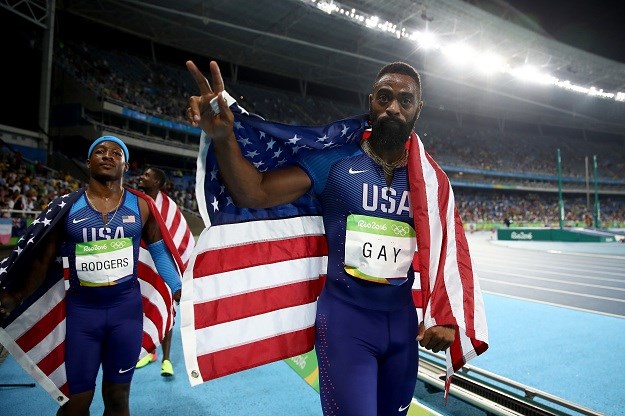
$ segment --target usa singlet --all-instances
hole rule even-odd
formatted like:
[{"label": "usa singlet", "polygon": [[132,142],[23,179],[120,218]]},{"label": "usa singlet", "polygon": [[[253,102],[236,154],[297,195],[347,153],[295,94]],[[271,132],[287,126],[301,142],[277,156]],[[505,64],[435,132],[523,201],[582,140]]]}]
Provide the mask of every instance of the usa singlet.
[{"label": "usa singlet", "polygon": [[321,401],[324,415],[355,415],[364,416],[387,415],[406,415],[411,402],[417,378],[418,362],[418,323],[411,292],[414,275],[412,260],[417,247],[410,203],[406,168],[396,168],[391,185],[387,185],[382,168],[376,164],[356,145],[347,145],[338,148],[312,154],[299,161],[301,167],[307,172],[313,183],[313,190],[322,204],[324,225],[329,251],[326,283],[318,301],[315,346],[319,364]]},{"label": "usa singlet", "polygon": [[118,209],[108,213],[105,222],[101,213],[91,206],[84,193],[72,206],[65,221],[66,238],[61,252],[69,259],[69,288],[67,294],[67,305],[66,366],[68,382],[71,395],[95,389],[96,378],[101,364],[103,369],[103,380],[112,383],[130,383],[141,348],[143,307],[137,272],[142,226],[142,222],[137,195],[125,191]]}]

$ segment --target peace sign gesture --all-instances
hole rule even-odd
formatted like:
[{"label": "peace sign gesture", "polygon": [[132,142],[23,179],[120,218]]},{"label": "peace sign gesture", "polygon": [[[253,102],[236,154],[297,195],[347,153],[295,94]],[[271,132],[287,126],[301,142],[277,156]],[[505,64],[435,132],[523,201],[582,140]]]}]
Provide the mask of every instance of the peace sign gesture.
[{"label": "peace sign gesture", "polygon": [[[186,112],[187,120],[195,127],[199,126],[208,135],[214,140],[220,140],[228,138],[233,132],[234,116],[222,94],[224,90],[224,84],[218,64],[214,61],[210,61],[210,69],[213,82],[213,88],[207,79],[192,61],[186,61],[187,68],[194,78],[198,86],[200,95],[188,97],[189,106]],[[211,104],[212,99],[216,99],[218,105],[216,111]]]}]

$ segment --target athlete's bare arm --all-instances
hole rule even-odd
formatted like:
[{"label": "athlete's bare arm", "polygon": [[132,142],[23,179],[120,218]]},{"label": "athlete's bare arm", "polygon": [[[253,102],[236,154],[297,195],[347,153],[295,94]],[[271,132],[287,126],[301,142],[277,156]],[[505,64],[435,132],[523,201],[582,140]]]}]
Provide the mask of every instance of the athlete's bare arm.
[{"label": "athlete's bare arm", "polygon": [[149,244],[162,240],[162,236],[160,228],[156,220],[152,214],[150,210],[146,201],[138,197],[139,207],[141,214],[143,227],[142,232],[142,238]]},{"label": "athlete's bare arm", "polygon": [[[152,214],[146,201],[139,197],[139,206],[143,224],[142,237],[148,245],[159,241],[163,239],[161,231],[157,221]],[[173,297],[176,302],[180,302],[181,290],[178,290],[173,293]],[[157,264],[157,270],[161,276],[164,276],[163,272]]]},{"label": "athlete's bare arm", "polygon": [[[252,208],[264,208],[291,202],[297,199],[309,190],[311,186],[311,180],[301,167],[295,166],[263,173],[258,171],[252,164],[243,157],[234,134],[234,116],[221,93],[224,91],[224,84],[217,62],[211,61],[210,67],[213,83],[213,87],[192,61],[187,61],[187,68],[193,76],[198,86],[200,95],[190,97],[187,112],[188,120],[195,126],[200,126],[205,133],[211,138],[214,146],[220,173],[237,206]],[[218,96],[219,113],[212,112],[210,101]]]}]

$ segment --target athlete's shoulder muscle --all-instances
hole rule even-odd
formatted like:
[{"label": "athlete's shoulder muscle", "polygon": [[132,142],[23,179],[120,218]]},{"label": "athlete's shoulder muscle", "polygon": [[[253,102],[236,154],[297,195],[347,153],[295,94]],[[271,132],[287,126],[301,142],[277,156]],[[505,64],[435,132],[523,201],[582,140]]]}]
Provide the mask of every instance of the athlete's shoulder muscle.
[{"label": "athlete's shoulder muscle", "polygon": [[312,151],[305,156],[297,160],[297,162],[310,178],[312,182],[313,191],[318,194],[322,192],[325,187],[328,174],[332,166],[339,161],[363,153],[357,144],[346,144],[339,147],[316,151]]}]

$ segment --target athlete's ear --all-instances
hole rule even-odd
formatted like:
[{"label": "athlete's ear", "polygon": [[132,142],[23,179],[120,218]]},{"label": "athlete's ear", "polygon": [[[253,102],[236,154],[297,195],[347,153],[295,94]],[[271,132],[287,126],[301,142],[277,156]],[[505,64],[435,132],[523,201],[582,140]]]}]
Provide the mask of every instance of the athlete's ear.
[{"label": "athlete's ear", "polygon": [[127,172],[129,169],[129,164],[126,162],[124,162],[124,172]]},{"label": "athlete's ear", "polygon": [[423,100],[420,100],[418,104],[418,106],[416,114],[416,119],[418,119],[423,108],[425,103],[424,102]]}]

